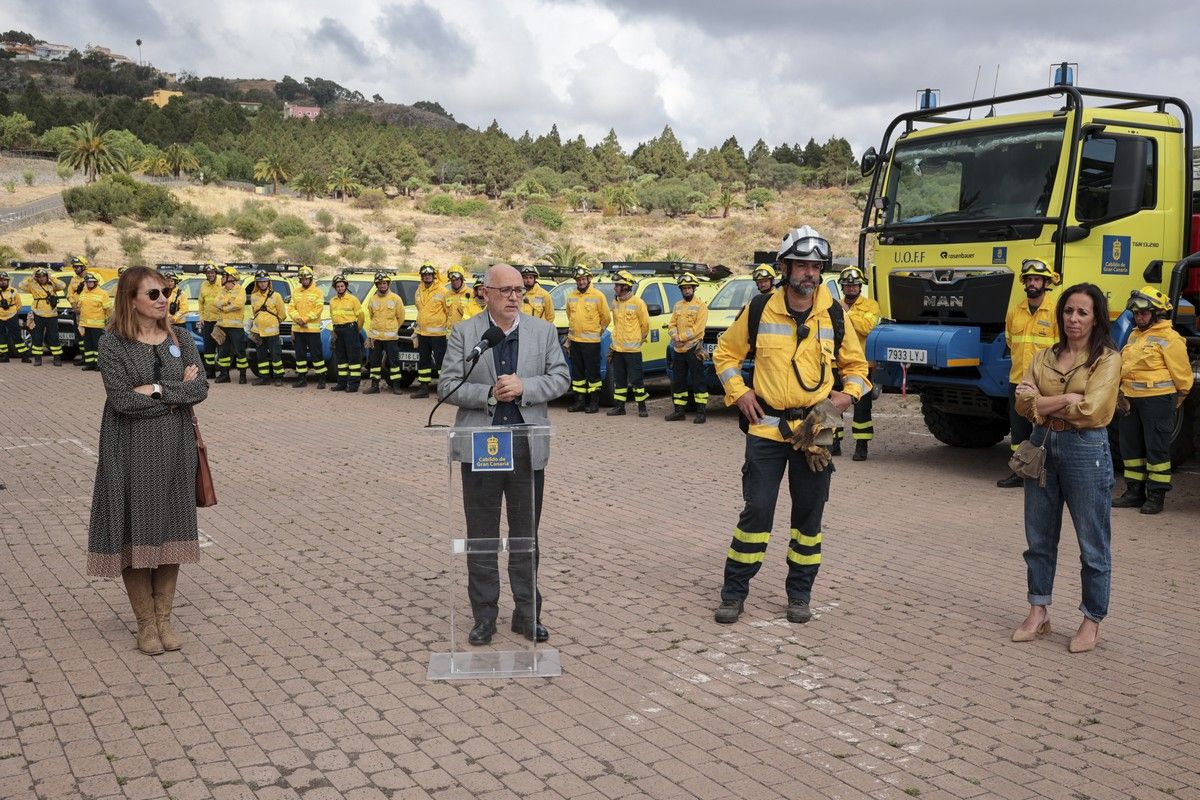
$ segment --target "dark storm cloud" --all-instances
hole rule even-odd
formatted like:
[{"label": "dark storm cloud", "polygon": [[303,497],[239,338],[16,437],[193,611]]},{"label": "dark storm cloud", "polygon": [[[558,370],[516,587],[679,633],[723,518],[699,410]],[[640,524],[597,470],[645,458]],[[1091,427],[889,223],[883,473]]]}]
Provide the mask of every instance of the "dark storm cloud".
[{"label": "dark storm cloud", "polygon": [[34,21],[27,25],[28,31],[39,38],[49,39],[52,30],[59,44],[76,44],[81,51],[86,41],[108,46],[115,52],[136,58],[136,39],[141,38],[148,41],[153,38],[160,41],[170,36],[171,31],[157,10],[146,0],[109,0],[100,6],[86,0],[68,0],[64,2],[48,3],[43,0],[16,0],[13,16]]},{"label": "dark storm cloud", "polygon": [[383,7],[378,23],[379,31],[391,49],[400,51],[415,50],[421,53],[429,66],[454,75],[462,75],[473,65],[475,55],[474,48],[450,26],[439,12],[422,1],[408,6],[394,4]]},{"label": "dark storm cloud", "polygon": [[331,46],[336,50],[347,60],[356,65],[366,64],[370,59],[363,42],[340,22],[328,17],[323,17],[316,30],[310,34],[309,39],[313,44]]}]

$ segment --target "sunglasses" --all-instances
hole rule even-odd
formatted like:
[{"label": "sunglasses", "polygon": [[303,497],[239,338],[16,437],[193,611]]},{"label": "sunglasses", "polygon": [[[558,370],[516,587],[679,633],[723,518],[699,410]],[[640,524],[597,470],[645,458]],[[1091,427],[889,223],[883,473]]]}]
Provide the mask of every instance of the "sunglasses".
[{"label": "sunglasses", "polygon": [[169,297],[172,291],[171,289],[152,288],[146,291],[145,296],[152,301],[156,301],[161,297]]}]

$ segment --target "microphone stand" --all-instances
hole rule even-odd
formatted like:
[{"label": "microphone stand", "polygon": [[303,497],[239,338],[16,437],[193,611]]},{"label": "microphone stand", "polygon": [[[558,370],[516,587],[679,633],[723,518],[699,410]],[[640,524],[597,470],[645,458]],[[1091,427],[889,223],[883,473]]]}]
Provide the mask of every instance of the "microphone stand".
[{"label": "microphone stand", "polygon": [[437,402],[431,411],[427,423],[426,428],[435,427],[449,427],[445,425],[438,425],[436,426],[432,424],[432,419],[436,410],[458,390],[467,380],[479,362],[479,356],[471,361],[471,366],[465,374],[444,398],[439,398]]}]

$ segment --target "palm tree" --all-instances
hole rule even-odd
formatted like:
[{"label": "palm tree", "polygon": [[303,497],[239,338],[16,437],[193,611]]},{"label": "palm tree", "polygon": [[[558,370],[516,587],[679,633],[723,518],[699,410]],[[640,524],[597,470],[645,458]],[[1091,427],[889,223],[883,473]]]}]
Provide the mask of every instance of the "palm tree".
[{"label": "palm tree", "polygon": [[138,167],[142,172],[148,175],[158,177],[165,177],[171,173],[171,168],[165,156],[162,152],[157,152],[141,161]]},{"label": "palm tree", "polygon": [[569,242],[562,242],[554,246],[538,260],[537,264],[544,265],[573,268],[578,266],[590,264],[592,259],[585,250]]},{"label": "palm tree", "polygon": [[172,143],[163,153],[163,157],[166,162],[170,174],[177,178],[184,172],[191,173],[199,170],[200,166],[196,157],[189,149],[177,143]]},{"label": "palm tree", "polygon": [[60,156],[58,161],[75,169],[84,171],[87,183],[95,182],[98,175],[115,171],[118,152],[115,146],[113,131],[100,131],[96,123],[88,121],[72,126],[71,131],[74,138]]},{"label": "palm tree", "polygon": [[345,202],[348,196],[357,195],[363,188],[362,184],[357,182],[348,167],[340,167],[334,171],[330,177],[329,184],[330,190],[340,195],[342,201]]},{"label": "palm tree", "polygon": [[290,177],[290,173],[279,153],[273,153],[265,156],[255,163],[253,174],[255,180],[266,182],[271,181],[273,188],[273,194],[278,194],[279,183],[286,183]]},{"label": "palm tree", "polygon": [[632,187],[627,184],[608,186],[607,195],[607,199],[610,207],[615,208],[619,215],[623,216],[633,211],[637,206],[637,197]]},{"label": "palm tree", "polygon": [[311,171],[306,170],[297,175],[292,181],[293,188],[303,194],[306,200],[312,200],[316,194],[325,194],[329,183],[325,178]]},{"label": "palm tree", "polygon": [[136,158],[131,154],[123,152],[119,152],[114,159],[114,163],[115,171],[127,174],[131,174],[142,169],[144,162]]},{"label": "palm tree", "polygon": [[717,201],[717,205],[722,208],[722,218],[728,218],[730,208],[734,202],[734,197],[733,193],[729,187],[722,187],[720,194]]}]

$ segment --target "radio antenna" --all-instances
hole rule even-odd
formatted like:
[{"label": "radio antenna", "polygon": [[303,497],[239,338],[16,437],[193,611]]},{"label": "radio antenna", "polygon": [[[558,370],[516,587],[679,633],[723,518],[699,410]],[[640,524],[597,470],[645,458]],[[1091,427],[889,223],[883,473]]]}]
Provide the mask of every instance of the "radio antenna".
[{"label": "radio antenna", "polygon": [[[995,98],[998,86],[998,82],[1000,71],[1000,64],[997,63],[992,96]],[[995,106],[994,103],[990,108],[989,113],[985,116],[990,117],[995,117]]]},{"label": "radio antenna", "polygon": [[[981,64],[977,66],[977,73],[974,86],[971,97],[972,103],[976,97],[982,66]],[[968,120],[971,119],[973,112],[973,108],[969,109]]]}]

